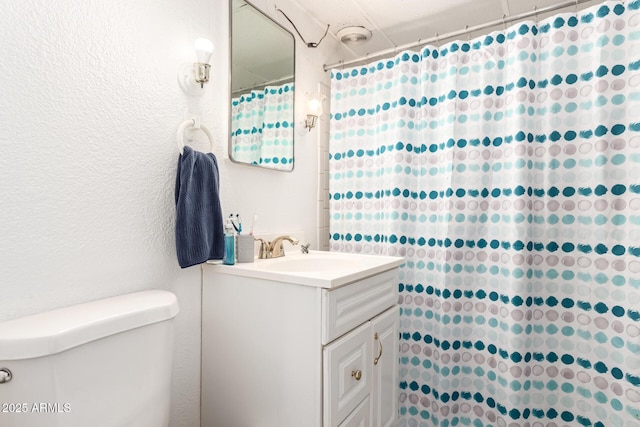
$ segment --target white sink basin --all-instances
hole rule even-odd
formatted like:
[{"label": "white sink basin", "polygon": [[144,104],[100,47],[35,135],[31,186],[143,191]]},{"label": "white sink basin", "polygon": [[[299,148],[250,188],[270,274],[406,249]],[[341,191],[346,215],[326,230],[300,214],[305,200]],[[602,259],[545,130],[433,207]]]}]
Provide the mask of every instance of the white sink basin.
[{"label": "white sink basin", "polygon": [[343,270],[356,269],[366,267],[365,262],[361,259],[346,259],[338,255],[311,252],[311,253],[298,256],[287,256],[264,262],[258,262],[256,266],[261,269],[271,271],[297,273],[314,273],[327,272],[333,270]]},{"label": "white sink basin", "polygon": [[404,263],[404,259],[400,257],[354,254],[334,252],[311,251],[307,254],[289,251],[285,256],[275,259],[257,260],[253,263],[240,263],[233,266],[215,265],[218,273],[236,275],[290,283],[328,288],[333,288],[395,268]]}]

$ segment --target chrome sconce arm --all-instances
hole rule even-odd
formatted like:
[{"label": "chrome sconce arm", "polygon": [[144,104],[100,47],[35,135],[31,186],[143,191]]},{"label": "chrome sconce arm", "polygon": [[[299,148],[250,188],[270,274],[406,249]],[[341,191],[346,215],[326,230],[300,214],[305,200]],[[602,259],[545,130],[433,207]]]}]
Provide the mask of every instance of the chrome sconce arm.
[{"label": "chrome sconce arm", "polygon": [[200,88],[204,88],[204,83],[207,83],[209,80],[210,68],[211,68],[210,64],[199,62],[194,63],[194,67],[195,81],[200,84]]}]

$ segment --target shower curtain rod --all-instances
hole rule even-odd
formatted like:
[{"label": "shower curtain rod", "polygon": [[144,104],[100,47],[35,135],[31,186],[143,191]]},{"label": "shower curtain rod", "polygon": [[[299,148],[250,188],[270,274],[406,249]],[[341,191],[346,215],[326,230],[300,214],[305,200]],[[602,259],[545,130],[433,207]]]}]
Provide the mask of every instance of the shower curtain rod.
[{"label": "shower curtain rod", "polygon": [[234,94],[248,92],[252,90],[260,90],[267,86],[272,85],[278,85],[283,84],[294,81],[294,75],[289,76],[272,80],[260,83],[253,86],[243,87],[231,91],[232,96]]},{"label": "shower curtain rod", "polygon": [[576,7],[580,4],[589,2],[594,0],[569,0],[560,3],[531,11],[509,16],[505,16],[501,19],[469,27],[429,38],[424,40],[420,39],[417,41],[376,52],[372,54],[368,54],[362,57],[347,61],[341,61],[328,65],[323,66],[324,71],[339,67],[341,68],[363,62],[381,58],[397,53],[404,50],[416,48],[435,42],[467,34],[468,35],[472,32],[510,23],[544,13],[553,11],[572,6]]}]

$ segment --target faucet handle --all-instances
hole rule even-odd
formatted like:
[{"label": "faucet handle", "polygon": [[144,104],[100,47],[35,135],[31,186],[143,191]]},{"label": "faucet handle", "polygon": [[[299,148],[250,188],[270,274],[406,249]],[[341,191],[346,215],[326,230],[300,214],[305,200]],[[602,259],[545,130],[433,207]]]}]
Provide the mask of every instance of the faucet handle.
[{"label": "faucet handle", "polygon": [[258,259],[265,259],[270,257],[269,247],[269,243],[263,239],[261,238],[254,238],[254,241],[259,241],[260,243],[259,255]]},{"label": "faucet handle", "polygon": [[300,245],[301,247],[301,252],[304,254],[308,254],[309,252],[310,243],[305,244],[307,245],[302,244]]}]

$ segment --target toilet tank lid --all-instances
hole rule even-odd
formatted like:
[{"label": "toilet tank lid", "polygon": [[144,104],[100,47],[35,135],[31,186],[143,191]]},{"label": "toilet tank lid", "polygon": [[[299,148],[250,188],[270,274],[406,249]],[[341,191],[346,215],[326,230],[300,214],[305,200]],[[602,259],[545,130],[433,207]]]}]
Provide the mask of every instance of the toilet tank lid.
[{"label": "toilet tank lid", "polygon": [[173,293],[161,290],[147,290],[94,301],[3,322],[0,322],[0,361],[26,359],[55,354],[91,341],[143,326],[173,318],[179,311],[177,299]]}]

